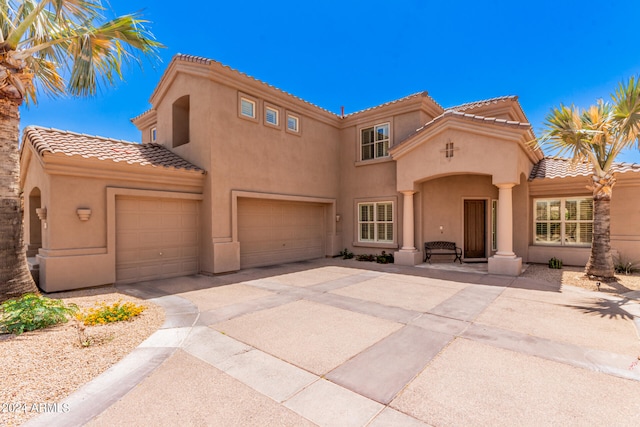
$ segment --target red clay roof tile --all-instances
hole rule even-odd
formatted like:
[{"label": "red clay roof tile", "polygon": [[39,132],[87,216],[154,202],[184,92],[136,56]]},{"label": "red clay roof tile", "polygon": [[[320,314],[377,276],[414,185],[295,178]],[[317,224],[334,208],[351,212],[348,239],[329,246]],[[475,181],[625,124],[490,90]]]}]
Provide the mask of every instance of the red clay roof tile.
[{"label": "red clay roof tile", "polygon": [[48,128],[34,126],[30,126],[24,129],[24,137],[29,140],[41,157],[44,153],[63,154],[67,156],[78,156],[119,163],[136,164],[141,166],[162,167],[183,170],[191,170],[205,173],[205,171],[180,157],[159,144],[140,144],[136,143]]}]

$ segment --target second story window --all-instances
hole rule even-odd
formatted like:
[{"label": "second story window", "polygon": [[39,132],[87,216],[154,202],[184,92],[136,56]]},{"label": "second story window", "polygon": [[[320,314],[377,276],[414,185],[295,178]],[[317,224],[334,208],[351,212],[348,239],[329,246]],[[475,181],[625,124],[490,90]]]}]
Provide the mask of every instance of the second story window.
[{"label": "second story window", "polygon": [[255,110],[256,106],[255,102],[245,98],[241,98],[241,114],[244,116],[251,118],[255,118],[256,116]]},{"label": "second story window", "polygon": [[280,125],[279,124],[279,111],[276,109],[270,107],[266,107],[265,110],[265,119],[266,123],[276,126]]},{"label": "second story window", "polygon": [[299,118],[296,116],[289,114],[287,116],[287,130],[291,132],[298,133],[299,131]]},{"label": "second story window", "polygon": [[361,160],[369,160],[388,156],[388,152],[390,141],[390,127],[389,123],[385,123],[361,130]]}]

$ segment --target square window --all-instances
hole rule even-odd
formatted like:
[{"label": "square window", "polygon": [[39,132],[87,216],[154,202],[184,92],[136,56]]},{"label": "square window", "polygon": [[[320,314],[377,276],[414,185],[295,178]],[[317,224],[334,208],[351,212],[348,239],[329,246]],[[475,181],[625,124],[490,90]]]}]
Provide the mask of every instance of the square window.
[{"label": "square window", "polygon": [[293,115],[289,114],[288,116],[287,114],[287,129],[292,132],[299,132],[299,118]]},{"label": "square window", "polygon": [[369,160],[388,156],[388,151],[390,143],[390,125],[386,123],[367,128],[361,129],[361,160]]},{"label": "square window", "polygon": [[279,111],[276,109],[270,107],[266,107],[265,110],[265,119],[266,123],[276,126],[278,126],[279,120]]},{"label": "square window", "polygon": [[252,118],[256,118],[255,111],[256,104],[255,102],[245,98],[241,98],[241,114],[246,117]]}]

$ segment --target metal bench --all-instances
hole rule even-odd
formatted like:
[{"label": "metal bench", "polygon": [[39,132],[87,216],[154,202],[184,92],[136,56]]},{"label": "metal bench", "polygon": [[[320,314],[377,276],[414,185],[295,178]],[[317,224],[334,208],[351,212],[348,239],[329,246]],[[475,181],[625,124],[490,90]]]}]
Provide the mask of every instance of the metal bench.
[{"label": "metal bench", "polygon": [[430,264],[432,262],[430,260],[432,255],[455,255],[454,263],[457,259],[462,265],[462,249],[456,246],[455,242],[437,241],[432,241],[430,242],[425,242],[424,245],[425,254],[424,257],[424,262],[429,261]]}]

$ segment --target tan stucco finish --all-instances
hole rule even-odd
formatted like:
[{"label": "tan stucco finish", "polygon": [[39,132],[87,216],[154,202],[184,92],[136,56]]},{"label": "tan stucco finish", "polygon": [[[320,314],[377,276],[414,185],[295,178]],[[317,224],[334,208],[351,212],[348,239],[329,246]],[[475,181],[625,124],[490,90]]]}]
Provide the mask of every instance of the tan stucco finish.
[{"label": "tan stucco finish", "polygon": [[[314,256],[335,256],[344,248],[357,253],[395,252],[398,264],[421,263],[424,241],[447,240],[465,248],[464,200],[485,201],[485,260],[501,256],[501,260],[491,262],[498,272],[515,271],[517,262],[545,262],[553,256],[562,257],[566,264],[584,264],[589,248],[533,245],[533,199],[540,197],[588,196],[584,178],[528,179],[535,164],[542,159],[542,152],[528,147],[535,137],[515,96],[465,106],[459,111],[443,109],[425,92],[345,116],[336,115],[214,61],[180,55],[171,62],[151,97],[151,109],[132,120],[141,132],[141,143],[156,142],[207,173],[136,165],[50,153],[39,154],[28,141],[23,145],[21,161],[29,253],[40,260],[41,286],[48,291],[98,285],[115,282],[116,231],[115,202],[117,196],[181,198],[198,201],[198,272],[217,274],[242,269],[243,239],[249,248],[255,236],[242,231],[243,200],[265,201],[263,210],[290,203],[319,207],[314,227],[322,231],[322,251],[313,252]],[[630,259],[640,259],[640,211],[636,202],[640,193],[640,173],[624,173],[615,188],[612,206],[612,247]],[[359,241],[359,203],[392,203],[393,209],[392,240],[382,243]],[[382,124],[389,124],[389,156],[368,160],[361,160],[361,131]],[[240,108],[242,98],[254,103],[255,117],[244,117]],[[78,219],[77,208],[91,208],[89,221]],[[278,124],[266,122],[266,108],[277,112]],[[503,227],[498,239],[504,248],[494,248],[493,232]],[[500,211],[495,228],[492,220],[492,208],[495,201]],[[46,208],[46,220],[35,219],[36,208]],[[288,116],[297,118],[298,129],[287,129]],[[287,260],[273,253],[268,262]],[[510,188],[501,201],[499,188]],[[268,224],[260,233],[269,233]]]}]

